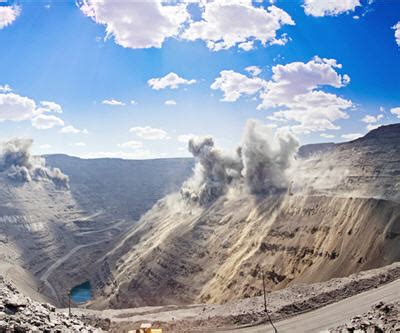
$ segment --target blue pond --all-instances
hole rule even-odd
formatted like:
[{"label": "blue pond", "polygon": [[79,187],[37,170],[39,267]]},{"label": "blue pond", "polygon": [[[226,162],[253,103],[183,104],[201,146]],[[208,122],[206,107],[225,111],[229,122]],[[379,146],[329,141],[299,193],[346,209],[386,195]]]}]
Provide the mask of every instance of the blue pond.
[{"label": "blue pond", "polygon": [[92,294],[90,282],[88,281],[78,285],[71,289],[71,300],[75,303],[84,303],[88,301],[92,298]]}]

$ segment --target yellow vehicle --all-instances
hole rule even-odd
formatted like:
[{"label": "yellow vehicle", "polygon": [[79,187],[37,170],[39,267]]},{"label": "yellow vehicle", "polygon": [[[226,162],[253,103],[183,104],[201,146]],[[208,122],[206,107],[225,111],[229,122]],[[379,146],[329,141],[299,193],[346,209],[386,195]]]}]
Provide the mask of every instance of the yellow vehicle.
[{"label": "yellow vehicle", "polygon": [[127,332],[130,333],[162,333],[162,329],[160,328],[153,328],[151,327],[152,325],[148,323],[143,323],[145,324],[141,324],[140,328],[135,330],[129,331]]}]

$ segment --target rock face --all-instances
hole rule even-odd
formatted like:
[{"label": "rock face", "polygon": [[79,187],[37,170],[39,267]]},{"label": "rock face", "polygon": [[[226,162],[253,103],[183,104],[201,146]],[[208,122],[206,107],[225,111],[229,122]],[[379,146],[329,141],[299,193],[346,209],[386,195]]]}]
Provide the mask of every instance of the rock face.
[{"label": "rock face", "polygon": [[28,332],[35,331],[45,332],[62,331],[85,332],[100,332],[101,330],[88,325],[83,322],[76,316],[69,317],[61,313],[57,313],[55,307],[47,303],[38,303],[20,293],[13,284],[8,282],[0,275],[0,332]]},{"label": "rock face", "polygon": [[[46,300],[37,296],[42,293],[55,300],[55,295],[43,284],[38,280],[42,274],[56,259],[61,257],[67,252],[74,247],[79,239],[74,236],[79,229],[74,221],[80,220],[90,215],[81,210],[68,189],[59,189],[50,181],[34,181],[21,184],[17,186],[0,172],[0,233],[2,237],[0,244],[0,264],[1,272],[16,283],[22,290],[36,299]],[[102,221],[97,225],[102,225]]]},{"label": "rock face", "polygon": [[85,160],[59,155],[46,157],[47,164],[54,168],[60,167],[69,177],[69,188],[57,186],[52,179],[42,177],[19,183],[9,177],[9,171],[0,170],[0,271],[16,283],[22,292],[37,300],[50,301],[57,305],[65,305],[69,289],[78,284],[87,281],[97,264],[96,261],[113,248],[124,232],[132,226],[143,213],[167,193],[177,190],[190,173],[193,163],[191,159],[128,161],[115,159]]},{"label": "rock face", "polygon": [[315,153],[308,153],[306,158],[299,158],[290,172],[292,186],[284,193],[278,195],[256,196],[242,191],[238,188],[232,189],[209,206],[204,207],[182,200],[179,194],[170,195],[157,203],[99,263],[98,269],[92,278],[97,289],[93,307],[120,307],[144,305],[187,304],[194,302],[223,302],[234,299],[259,295],[261,291],[258,281],[260,270],[266,271],[268,289],[280,289],[297,282],[318,282],[385,265],[400,260],[400,249],[398,245],[400,234],[400,124],[374,130],[364,138],[347,143],[330,146],[328,150],[320,149]]},{"label": "rock face", "polygon": [[[94,290],[95,298],[91,305],[98,308],[146,305],[185,304],[196,302],[223,302],[234,299],[259,295],[261,291],[258,281],[261,270],[265,271],[269,290],[280,289],[298,282],[317,282],[388,264],[400,259],[399,237],[400,231],[400,124],[375,129],[363,138],[348,143],[320,145],[305,148],[287,172],[289,188],[255,195],[245,190],[238,181],[229,185],[222,195],[205,206],[186,200],[176,191],[191,172],[194,162],[190,159],[128,161],[109,159],[87,161],[58,155],[47,157],[47,164],[62,171],[69,176],[69,188],[61,188],[46,178],[18,184],[0,171],[0,269],[32,298],[51,301],[58,305],[66,305],[66,295],[71,287],[89,280]],[[136,221],[151,206],[149,211]]]},{"label": "rock face", "polygon": [[322,194],[340,196],[385,199],[400,202],[400,196],[400,123],[381,127],[372,131],[362,138],[347,143],[337,144],[321,154],[311,154],[310,158],[301,161],[293,172],[292,178],[293,182],[293,191],[309,194]]},{"label": "rock face", "polygon": [[88,211],[103,211],[111,216],[136,220],[149,209],[160,199],[169,193],[178,190],[182,183],[191,175],[194,162],[192,158],[180,158],[145,160],[127,160],[111,158],[93,159],[82,159],[65,155],[47,155],[46,160],[49,165],[60,169],[68,175],[72,195],[82,208]]},{"label": "rock face", "polygon": [[311,156],[321,154],[330,151],[334,149],[336,145],[333,143],[321,143],[319,144],[312,144],[304,145],[299,148],[298,155],[303,159],[311,157]]}]

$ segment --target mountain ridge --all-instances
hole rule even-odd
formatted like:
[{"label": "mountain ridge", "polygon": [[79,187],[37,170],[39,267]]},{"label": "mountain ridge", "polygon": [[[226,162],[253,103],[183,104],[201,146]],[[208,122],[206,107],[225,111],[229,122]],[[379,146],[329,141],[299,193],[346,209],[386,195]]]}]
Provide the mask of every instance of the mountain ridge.
[{"label": "mountain ridge", "polygon": [[[396,246],[400,233],[400,208],[399,204],[400,168],[400,124],[389,128],[377,129],[372,135],[346,143],[337,144],[325,151],[309,154],[305,159],[297,159],[288,173],[291,185],[286,192],[273,195],[251,194],[238,187],[232,187],[212,203],[204,207],[182,200],[179,193],[172,194],[161,200],[142,217],[141,221],[126,234],[124,239],[103,259],[100,268],[92,278],[97,288],[92,306],[96,308],[195,303],[200,302],[220,303],[239,298],[259,295],[261,291],[257,285],[261,268],[266,272],[268,289],[280,289],[298,282],[319,282],[387,264],[400,259],[400,251]],[[384,140],[392,140],[382,145],[382,138],[375,138],[384,132]]]}]

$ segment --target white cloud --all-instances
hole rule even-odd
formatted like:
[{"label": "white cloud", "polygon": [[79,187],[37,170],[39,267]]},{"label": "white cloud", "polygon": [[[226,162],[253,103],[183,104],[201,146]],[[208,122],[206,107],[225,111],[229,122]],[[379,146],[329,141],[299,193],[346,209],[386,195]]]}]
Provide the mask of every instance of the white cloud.
[{"label": "white cloud", "polygon": [[354,11],[357,6],[361,6],[360,0],[304,0],[304,10],[307,15],[311,15],[316,17],[331,16],[336,16],[340,14],[349,12]]},{"label": "white cloud", "polygon": [[85,147],[86,145],[86,143],[84,142],[77,142],[73,144],[74,146],[81,147]]},{"label": "white cloud", "polygon": [[60,133],[67,134],[88,134],[88,130],[86,129],[78,129],[71,125],[70,125],[63,127],[60,131]]},{"label": "white cloud", "polygon": [[267,119],[271,121],[277,122],[281,122],[284,123],[288,121],[285,119],[280,118],[273,116],[266,116],[266,120]]},{"label": "white cloud", "polygon": [[375,129],[381,126],[381,124],[368,124],[366,127],[367,130],[370,131]]},{"label": "white cloud", "polygon": [[161,47],[164,41],[170,37],[177,36],[183,23],[188,20],[189,16],[186,4],[182,3],[171,5],[164,1],[156,0],[134,1],[96,0],[79,0],[80,10],[87,16],[93,19],[96,23],[105,25],[106,29],[106,38],[114,37],[116,43],[127,48],[142,48]]},{"label": "white cloud", "polygon": [[369,124],[378,122],[378,121],[384,117],[381,113],[380,115],[375,116],[371,115],[367,115],[362,118],[361,120],[366,123]]},{"label": "white cloud", "polygon": [[348,118],[347,110],[353,107],[353,103],[349,100],[345,99],[334,94],[325,92],[320,89],[324,86],[330,86],[336,88],[340,88],[350,83],[350,78],[347,74],[341,75],[336,71],[343,67],[334,59],[323,59],[315,57],[307,63],[299,62],[294,62],[284,65],[277,65],[272,68],[272,79],[268,81],[257,77],[249,77],[231,70],[221,72],[219,76],[210,87],[214,89],[220,89],[224,94],[223,100],[232,102],[237,100],[242,94],[250,95],[257,94],[261,102],[257,109],[271,109],[275,111],[267,118],[274,121],[289,121],[298,122],[290,128],[298,133],[309,133],[313,131],[321,131],[339,129],[334,123],[336,120]]},{"label": "white cloud", "polygon": [[53,115],[49,115],[41,114],[32,119],[32,126],[38,129],[48,129],[52,128],[56,126],[64,126],[64,121],[61,119]]},{"label": "white cloud", "polygon": [[177,139],[180,142],[184,143],[188,143],[189,140],[197,137],[199,137],[194,134],[190,134],[192,133],[188,134],[183,134],[178,136]]},{"label": "white cloud", "polygon": [[123,106],[126,104],[121,101],[119,101],[114,99],[110,99],[108,100],[104,100],[103,99],[102,104],[114,106]]},{"label": "white cloud", "polygon": [[320,135],[321,137],[330,139],[335,138],[335,135],[325,133],[321,133]]},{"label": "white cloud", "polygon": [[50,149],[52,146],[49,144],[42,144],[44,145],[40,145],[39,148],[45,150]]},{"label": "white cloud", "polygon": [[[62,107],[57,103],[50,101],[41,101],[39,108],[33,99],[16,94],[16,93],[9,92],[7,93],[0,93],[0,122],[7,121],[12,121],[17,122],[30,120],[33,127],[39,129],[49,129],[58,126],[64,126],[64,121],[60,118],[54,115],[50,115],[49,113],[55,113],[62,114]],[[11,87],[2,85],[3,91],[10,91]],[[67,126],[66,129],[75,129],[71,126]],[[85,130],[80,132],[85,133]]]},{"label": "white cloud", "polygon": [[137,105],[138,104],[135,100],[131,100],[130,103],[132,105]]},{"label": "white cloud", "polygon": [[392,114],[397,116],[397,118],[400,118],[400,107],[394,107],[396,108],[392,108],[390,111]]},{"label": "white cloud", "polygon": [[322,59],[315,56],[312,60],[306,63],[300,62],[294,62],[284,65],[277,65],[272,68],[272,80],[268,82],[267,88],[261,97],[263,102],[260,108],[277,107],[275,106],[285,105],[289,102],[293,102],[296,96],[303,95],[325,85],[337,88],[345,86],[351,79],[346,75],[341,75],[337,73],[336,69],[341,69],[342,65],[337,63],[336,59]]},{"label": "white cloud", "polygon": [[266,83],[266,88],[261,91],[260,96],[262,101],[258,108],[259,109],[281,108],[273,113],[274,119],[288,120],[300,123],[291,127],[298,133],[308,133],[311,131],[324,131],[328,129],[340,129],[333,123],[337,120],[349,118],[345,111],[353,107],[353,103],[350,101],[331,93],[327,93],[319,89],[323,86],[329,86],[337,88],[341,88],[350,82],[350,78],[346,75],[339,75],[336,70],[343,67],[334,59],[322,59],[315,56],[312,60],[306,63],[300,62],[295,62],[284,65],[277,65],[272,68],[273,75],[271,80]]},{"label": "white cloud", "polygon": [[253,76],[257,76],[263,71],[257,66],[249,66],[244,69],[251,74]]},{"label": "white cloud", "polygon": [[91,159],[96,158],[112,158],[133,159],[147,159],[159,157],[153,154],[148,150],[145,150],[140,149],[129,152],[123,151],[95,152],[91,152],[82,156],[83,158],[87,158]]},{"label": "white cloud", "polygon": [[148,81],[148,85],[153,89],[158,90],[168,88],[174,89],[178,88],[179,85],[190,85],[196,83],[196,80],[192,79],[193,80],[187,80],[172,72],[171,72],[163,77],[157,78],[153,78],[149,80]]},{"label": "white cloud", "polygon": [[348,115],[344,110],[348,109],[352,107],[352,102],[344,99],[333,94],[326,93],[321,91],[314,91],[303,95],[299,95],[294,98],[294,101],[286,104],[286,109],[272,113],[275,118],[288,120],[298,122],[299,124],[291,126],[292,130],[298,133],[309,133],[315,131],[336,130],[341,128],[333,123],[340,119],[347,119]]},{"label": "white cloud", "polygon": [[164,103],[164,104],[169,106],[173,106],[177,104],[175,100],[166,100]]},{"label": "white cloud", "polygon": [[205,41],[209,49],[216,51],[233,47],[238,46],[244,50],[249,50],[253,48],[254,41],[259,41],[264,46],[277,40],[277,33],[283,25],[294,25],[294,21],[291,18],[288,13],[272,5],[266,9],[260,6],[254,7],[251,0],[232,0],[230,1],[211,1],[203,2],[201,21],[192,21],[187,29],[182,33],[181,37],[192,41],[200,39]]},{"label": "white cloud", "polygon": [[359,133],[350,133],[346,134],[343,134],[341,137],[347,140],[354,140],[363,136],[363,134]]},{"label": "white cloud", "polygon": [[399,47],[400,45],[400,20],[397,24],[392,27],[395,31],[395,37],[396,43],[397,43]]},{"label": "white cloud", "polygon": [[41,112],[53,112],[61,114],[62,112],[62,107],[58,104],[54,102],[50,101],[41,101],[40,103],[41,105],[41,109],[40,107]]},{"label": "white cloud", "polygon": [[129,131],[134,133],[139,137],[148,140],[165,140],[170,139],[170,138],[165,130],[158,128],[154,128],[147,126],[143,127],[132,127]]},{"label": "white cloud", "polygon": [[143,143],[140,141],[130,140],[132,141],[125,142],[117,145],[122,148],[127,148],[135,150],[143,147]]},{"label": "white cloud", "polygon": [[[204,40],[209,49],[216,51],[236,46],[247,51],[253,49],[255,41],[259,41],[262,45],[271,44],[283,44],[289,39],[285,36],[276,36],[283,25],[295,25],[289,14],[275,6],[264,7],[260,6],[254,6],[251,0],[216,0],[204,1],[200,0],[186,1],[164,1],[160,0],[130,1],[117,2],[113,0],[77,0],[78,5],[82,12],[98,24],[104,25],[106,30],[106,39],[113,37],[116,43],[127,48],[142,48],[161,47],[165,40],[172,37],[185,39],[193,41],[199,39]],[[187,7],[189,2],[196,4],[201,15],[201,19],[191,17]]]},{"label": "white cloud", "polygon": [[216,90],[222,90],[224,94],[222,101],[233,102],[237,100],[242,94],[251,95],[257,93],[261,88],[265,86],[266,82],[258,77],[248,77],[242,74],[235,72],[231,70],[225,70],[220,72],[220,76],[211,84],[211,89]]},{"label": "white cloud", "polygon": [[5,94],[0,94],[0,122],[8,120],[11,121],[18,121],[29,120],[38,114],[35,101],[29,98],[18,95],[14,93],[9,93]]},{"label": "white cloud", "polygon": [[248,42],[243,42],[239,44],[238,45],[239,48],[245,51],[249,51],[253,49],[254,49],[254,41],[246,41]]},{"label": "white cloud", "polygon": [[7,84],[5,85],[0,85],[0,93],[7,93],[12,91],[12,88]]},{"label": "white cloud", "polygon": [[0,9],[0,29],[2,29],[7,26],[14,22],[15,20],[19,15],[21,11],[20,7],[15,5],[13,6],[1,6]]},{"label": "white cloud", "polygon": [[280,38],[278,38],[274,39],[271,43],[271,45],[279,45],[283,46],[284,45],[290,40],[291,40],[285,32],[284,34],[282,34]]}]

